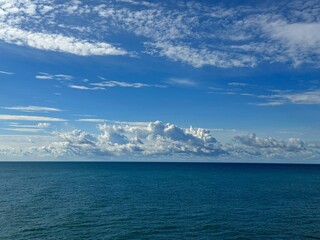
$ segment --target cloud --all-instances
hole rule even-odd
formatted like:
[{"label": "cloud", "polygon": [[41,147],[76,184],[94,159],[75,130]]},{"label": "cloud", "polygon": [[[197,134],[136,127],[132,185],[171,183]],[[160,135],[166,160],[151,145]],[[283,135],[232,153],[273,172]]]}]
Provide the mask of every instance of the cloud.
[{"label": "cloud", "polygon": [[319,153],[315,146],[309,143],[306,143],[299,139],[295,138],[290,138],[286,140],[277,140],[269,137],[263,138],[256,136],[256,134],[250,134],[248,135],[240,136],[236,136],[234,139],[235,142],[231,144],[228,144],[226,148],[228,152],[232,153],[234,156],[238,156],[244,158],[247,156],[259,157],[270,158],[289,158],[296,159],[299,157],[304,157],[308,158],[317,157]]},{"label": "cloud", "polygon": [[117,2],[130,3],[128,4],[136,5],[151,6],[156,7],[154,6],[159,6],[155,3],[153,3],[146,1],[142,1],[126,0],[117,0]]},{"label": "cloud", "polygon": [[26,112],[60,112],[63,110],[56,108],[47,107],[31,106],[15,106],[11,107],[2,107],[2,109],[12,110]]},{"label": "cloud", "polygon": [[38,123],[37,127],[42,128],[47,128],[51,126],[51,124],[49,123],[43,122],[45,123]]},{"label": "cloud", "polygon": [[[243,3],[241,5],[215,4],[210,2],[188,1],[176,1],[171,3],[125,0],[83,3],[70,1],[57,3],[49,1],[34,2],[27,0],[18,1],[3,1],[0,13],[0,39],[5,42],[44,50],[69,53],[83,56],[100,55],[134,55],[119,47],[120,43],[127,44],[126,40],[117,36],[133,36],[133,47],[143,45],[143,49],[132,49],[139,55],[148,54],[161,57],[193,66],[198,68],[208,66],[223,68],[248,67],[254,67],[263,62],[291,64],[296,67],[302,64],[310,64],[319,68],[320,51],[318,47],[319,43],[319,2],[311,0],[303,1],[298,0],[282,2],[270,1],[267,8],[263,3],[259,3],[254,6]],[[119,43],[113,45],[106,43],[115,36]]]},{"label": "cloud", "polygon": [[142,83],[133,83],[117,81],[102,81],[104,82],[96,83],[91,83],[90,85],[104,88],[117,87],[122,87],[135,88],[152,87],[157,87],[162,88],[166,86],[158,85],[154,85]]},{"label": "cloud", "polygon": [[1,128],[4,130],[11,131],[20,132],[35,133],[42,131],[41,129],[33,128]]},{"label": "cloud", "polygon": [[99,90],[105,90],[105,88],[99,87],[90,87],[79,85],[75,85],[71,84],[73,85],[68,85],[69,89],[70,88],[81,90],[94,90],[92,91]]},{"label": "cloud", "polygon": [[49,123],[39,123],[36,125],[28,125],[16,123],[9,123],[9,127],[6,128],[2,128],[3,130],[19,132],[34,133],[42,132],[46,129],[50,127],[52,125]]},{"label": "cloud", "polygon": [[[259,137],[255,134],[242,135],[233,137],[233,141],[222,144],[211,134],[209,130],[201,128],[181,128],[173,124],[157,121],[148,123],[138,124],[127,122],[120,122],[116,124],[98,124],[99,134],[93,134],[80,130],[65,131],[55,132],[54,135],[47,136],[47,139],[37,140],[37,137],[30,137],[31,141],[21,142],[21,136],[18,143],[13,143],[13,137],[8,138],[11,143],[6,144],[0,135],[0,156],[10,157],[10,159],[24,159],[28,158],[47,159],[105,160],[112,159],[122,159],[126,157],[137,160],[150,160],[157,159],[176,160],[211,161],[247,161],[250,159],[257,162],[266,160],[275,162],[280,160],[293,161],[299,160],[300,162],[319,159],[320,153],[320,142],[305,142],[296,138],[291,138],[284,140],[279,140],[268,137]],[[22,127],[19,131],[25,131]],[[215,131],[221,132],[221,128]],[[14,132],[16,127],[12,127]],[[232,135],[237,134],[233,131]]]},{"label": "cloud", "polygon": [[63,80],[69,81],[73,79],[73,76],[69,75],[61,74],[57,74],[53,75],[48,73],[40,72],[38,73],[40,74],[34,77],[38,79],[49,80],[58,80],[65,81]]},{"label": "cloud", "polygon": [[65,36],[60,34],[52,34],[28,31],[12,27],[9,27],[4,25],[0,25],[0,40],[3,40],[5,42],[22,46],[26,46],[42,50],[53,51],[59,52],[68,53],[81,56],[102,55],[124,55],[128,53],[126,51],[119,48],[114,47],[110,44],[102,42],[86,41],[88,40],[78,39],[74,37]]},{"label": "cloud", "polygon": [[[67,85],[71,88],[82,90],[104,90],[107,88],[119,87],[132,88],[138,88],[151,87],[164,88],[167,86],[161,85],[152,84],[138,83],[133,83],[117,81],[104,81],[102,82],[94,83],[90,83],[90,86],[78,85],[73,85],[75,84]],[[89,87],[92,86],[94,87]]]},{"label": "cloud", "polygon": [[67,121],[67,120],[59,118],[48,117],[42,116],[35,116],[17,115],[6,115],[0,114],[0,120],[6,120],[29,121],[41,121],[56,122],[60,122]]},{"label": "cloud", "polygon": [[301,92],[280,92],[277,94],[270,95],[266,96],[260,96],[260,98],[267,100],[267,102],[257,103],[255,103],[255,105],[264,106],[275,106],[287,104],[308,104],[319,105],[320,103],[320,89],[315,89],[317,90],[313,90]]},{"label": "cloud", "polygon": [[230,86],[239,87],[245,87],[249,85],[248,83],[235,82],[231,82],[227,84]]},{"label": "cloud", "polygon": [[305,48],[318,49],[320,42],[320,23],[293,23],[281,22],[277,22],[272,25],[270,31],[272,38],[285,42],[292,46]]},{"label": "cloud", "polygon": [[295,66],[298,66],[306,60],[306,56],[319,55],[320,53],[319,44],[320,46],[320,23],[315,22],[311,23],[302,22],[294,23],[290,23],[283,21],[276,21],[278,22],[273,22],[267,25],[267,31],[269,31],[270,37],[275,40],[279,42],[283,47],[288,55],[292,58]]},{"label": "cloud", "polygon": [[176,78],[172,78],[168,80],[168,83],[172,85],[181,86],[190,86],[190,87],[198,85],[198,83],[193,80],[189,79],[182,79]]},{"label": "cloud", "polygon": [[13,72],[1,71],[0,70],[0,74],[11,75],[13,74]]},{"label": "cloud", "polygon": [[230,53],[226,51],[222,51],[212,50],[208,48],[195,48],[185,45],[174,45],[170,43],[160,42],[156,43],[148,43],[147,45],[159,50],[157,54],[161,56],[167,57],[175,61],[181,61],[191,65],[194,67],[199,68],[204,66],[209,65],[222,68],[239,67],[253,67],[257,65],[256,57],[240,53]]},{"label": "cloud", "polygon": [[35,125],[30,125],[22,124],[14,122],[10,122],[9,125],[10,127],[21,128],[38,128],[42,129],[50,127],[51,125],[50,123],[42,122],[44,123],[39,123]]},{"label": "cloud", "polygon": [[158,121],[142,125],[113,125],[101,124],[97,126],[100,131],[99,135],[90,134],[80,130],[76,130],[56,133],[58,140],[49,144],[43,145],[39,144],[23,149],[12,148],[9,152],[13,157],[18,153],[22,155],[37,156],[43,158],[81,158],[95,157],[95,159],[105,159],[111,156],[129,156],[141,158],[151,156],[155,157],[160,156],[166,156],[171,157],[176,156],[217,156],[225,154],[217,140],[212,136],[208,130],[197,128],[182,129],[172,124],[165,124]]},{"label": "cloud", "polygon": [[76,121],[81,122],[89,122],[98,123],[102,123],[106,121],[107,120],[101,119],[92,118],[88,119],[90,118],[86,118],[84,119],[79,119]]}]

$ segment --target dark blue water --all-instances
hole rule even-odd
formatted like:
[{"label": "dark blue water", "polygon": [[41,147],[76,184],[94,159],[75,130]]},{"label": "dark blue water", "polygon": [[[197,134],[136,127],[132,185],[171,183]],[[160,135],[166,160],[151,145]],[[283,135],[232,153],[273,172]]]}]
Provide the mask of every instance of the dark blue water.
[{"label": "dark blue water", "polygon": [[154,239],[320,239],[320,166],[308,165],[211,164],[142,163],[0,163],[0,239]]}]

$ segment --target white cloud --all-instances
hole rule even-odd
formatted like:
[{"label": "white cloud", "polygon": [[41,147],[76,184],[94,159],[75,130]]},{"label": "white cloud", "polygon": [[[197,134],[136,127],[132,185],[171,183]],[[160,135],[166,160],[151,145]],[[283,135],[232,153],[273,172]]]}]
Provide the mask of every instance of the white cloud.
[{"label": "white cloud", "polygon": [[21,128],[47,128],[51,126],[51,124],[50,123],[42,122],[44,123],[39,123],[36,125],[30,125],[22,124],[14,122],[10,122],[9,125],[10,127]]},{"label": "white cloud", "polygon": [[226,148],[229,152],[236,156],[243,157],[249,156],[258,157],[281,159],[285,158],[290,159],[296,159],[300,157],[311,158],[316,158],[319,153],[312,144],[303,142],[302,140],[295,138],[290,138],[286,140],[277,140],[269,137],[265,138],[258,137],[254,134],[250,134],[243,136],[236,136],[234,144],[228,144]]},{"label": "white cloud", "polygon": [[45,129],[50,127],[52,125],[49,123],[39,123],[36,125],[30,125],[15,123],[9,123],[9,127],[5,128],[2,128],[3,130],[19,132],[23,132],[36,133],[43,132]]},{"label": "white cloud", "polygon": [[[0,5],[0,39],[6,42],[45,50],[63,52],[84,56],[93,55],[133,55],[115,45],[104,43],[109,41],[106,37],[134,35],[132,47],[146,42],[145,49],[141,52],[163,57],[197,67],[211,66],[223,68],[244,67],[254,67],[262,62],[274,63],[276,62],[292,64],[296,66],[303,64],[310,64],[319,67],[320,52],[319,47],[319,12],[320,6],[319,2],[310,0],[303,1],[269,2],[268,8],[259,3],[255,6],[243,5],[231,7],[226,4],[214,4],[209,2],[189,1],[176,1],[171,4],[160,2],[137,1],[133,0],[107,0],[102,3],[92,2],[88,3],[68,1],[58,3],[50,1],[44,1],[36,2],[28,0],[19,0],[13,1],[1,0]],[[121,44],[123,39],[117,38]]]},{"label": "white cloud", "polygon": [[111,156],[131,156],[135,157],[160,156],[166,156],[171,157],[176,155],[187,156],[218,156],[226,153],[221,149],[221,145],[213,138],[208,130],[197,128],[182,129],[172,124],[164,124],[157,121],[142,125],[112,125],[102,124],[97,126],[101,132],[98,136],[79,130],[57,133],[58,140],[45,145],[38,144],[28,148],[20,149],[17,147],[5,148],[2,152],[7,152],[13,156],[19,153],[21,157],[28,155],[37,156],[43,158],[82,158],[95,157],[95,159],[106,159]]},{"label": "white cloud", "polygon": [[128,4],[136,5],[151,6],[156,7],[154,6],[159,6],[155,3],[153,3],[146,1],[142,1],[138,0],[140,1],[128,0],[117,0],[117,2],[130,3]]},{"label": "white cloud", "polygon": [[[269,33],[271,38],[277,41],[281,44],[284,49],[286,55],[291,58],[295,66],[297,66],[305,62],[313,62],[311,55],[312,56],[318,57],[320,53],[320,47],[319,49],[320,41],[320,23],[315,22],[311,23],[302,22],[294,23],[289,23],[282,21],[278,21],[276,22],[272,22],[265,27]],[[309,61],[309,56],[311,57]]]},{"label": "white cloud", "polygon": [[280,40],[294,47],[310,48],[318,50],[320,42],[320,23],[295,23],[277,22],[270,25],[270,33],[273,38]]},{"label": "white cloud", "polygon": [[104,82],[96,83],[91,83],[90,85],[104,88],[109,87],[107,88],[114,87],[124,87],[135,88],[152,87],[158,87],[162,88],[166,86],[158,85],[154,85],[142,83],[131,83],[127,82],[113,81],[102,81]]},{"label": "white cloud", "polygon": [[239,53],[232,53],[234,52],[212,50],[208,48],[195,48],[185,45],[174,45],[170,43],[160,42],[155,43],[148,43],[147,45],[159,50],[158,54],[161,56],[167,57],[175,61],[181,61],[191,65],[197,68],[202,67],[206,65],[216,66],[221,68],[240,67],[252,67],[256,66],[257,62],[256,57],[248,55]]},{"label": "white cloud", "polygon": [[12,131],[19,132],[23,132],[36,133],[42,131],[41,129],[33,128],[24,128],[20,127],[22,128],[2,128],[3,130]]},{"label": "white cloud", "polygon": [[277,94],[270,95],[266,96],[261,96],[259,97],[268,101],[260,103],[255,103],[255,105],[264,106],[275,106],[287,104],[310,104],[319,105],[320,103],[320,92],[319,88],[314,90],[299,92],[280,92]]},{"label": "white cloud", "polygon": [[68,85],[69,89],[70,88],[81,90],[94,90],[92,91],[97,90],[103,90],[106,88],[98,87],[90,87],[79,85],[75,85],[71,84],[73,85]]},{"label": "white cloud", "polygon": [[86,118],[84,119],[79,119],[76,121],[81,122],[89,122],[98,123],[102,123],[106,121],[107,120],[102,119],[90,118]]},{"label": "white cloud", "polygon": [[38,123],[37,127],[42,128],[47,128],[51,126],[51,124],[49,123],[43,122],[45,123]]},{"label": "white cloud", "polygon": [[172,78],[168,80],[168,83],[172,85],[183,86],[195,86],[199,84],[193,80],[189,79],[182,79],[176,78]]},{"label": "white cloud", "polygon": [[25,112],[60,112],[63,110],[56,108],[47,107],[33,106],[15,106],[11,107],[2,107],[2,109],[13,110]]},{"label": "white cloud", "polygon": [[70,81],[74,78],[74,77],[70,75],[62,74],[55,74],[55,75],[43,72],[39,72],[39,75],[37,75],[34,77],[38,79],[49,80],[58,80],[65,81],[63,80]]},{"label": "white cloud", "polygon": [[[58,132],[42,140],[36,136],[27,138],[23,141],[24,138],[20,136],[16,139],[12,136],[5,141],[5,137],[0,136],[0,156],[5,156],[11,159],[23,159],[35,157],[38,159],[78,159],[86,160],[93,159],[97,160],[120,159],[124,157],[130,157],[130,159],[151,160],[155,158],[164,158],[168,160],[191,159],[195,161],[229,161],[254,159],[254,161],[261,161],[261,159],[268,159],[275,162],[282,158],[289,162],[298,160],[305,161],[317,159],[320,155],[319,142],[305,142],[299,139],[291,138],[284,140],[279,140],[268,137],[259,137],[254,134],[239,136],[235,136],[233,141],[223,144],[217,141],[211,134],[209,130],[198,128],[191,128],[184,129],[172,124],[166,124],[156,121],[156,122],[137,124],[111,124],[101,124],[97,126],[101,134],[91,134],[80,130],[76,130],[63,132]],[[217,132],[225,132],[224,130],[218,129]],[[18,131],[26,130],[22,128],[19,130],[17,126]],[[237,133],[232,130],[232,135]]]},{"label": "white cloud", "polygon": [[124,55],[128,53],[126,51],[119,48],[114,47],[110,44],[102,42],[95,42],[62,35],[60,34],[52,34],[28,31],[13,27],[9,27],[4,25],[0,25],[0,40],[3,40],[5,42],[18,45],[27,46],[42,50],[61,52],[73,54],[82,56],[99,55]]},{"label": "white cloud", "polygon": [[0,74],[10,75],[14,74],[12,72],[2,71],[0,71]]},{"label": "white cloud", "polygon": [[14,120],[21,121],[43,121],[54,122],[58,122],[67,121],[67,120],[59,118],[48,117],[42,116],[35,116],[17,115],[6,115],[0,114],[0,120],[11,120],[16,121]]}]

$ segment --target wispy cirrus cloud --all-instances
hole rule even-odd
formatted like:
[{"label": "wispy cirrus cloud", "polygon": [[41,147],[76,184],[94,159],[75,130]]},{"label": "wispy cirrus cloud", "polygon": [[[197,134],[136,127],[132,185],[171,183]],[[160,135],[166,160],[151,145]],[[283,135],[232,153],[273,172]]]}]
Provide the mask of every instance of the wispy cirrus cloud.
[{"label": "wispy cirrus cloud", "polygon": [[82,118],[77,120],[79,122],[83,122],[98,123],[102,123],[107,121],[103,119],[93,118]]},{"label": "wispy cirrus cloud", "polygon": [[0,120],[5,120],[22,121],[37,121],[44,122],[42,121],[55,122],[62,122],[67,121],[66,119],[50,117],[42,116],[38,116],[20,115],[8,115],[0,114]]},{"label": "wispy cirrus cloud", "polygon": [[0,74],[10,75],[15,74],[13,72],[1,71],[0,70]]},{"label": "wispy cirrus cloud", "polygon": [[51,126],[51,124],[46,122],[41,122],[39,123],[34,125],[30,125],[15,123],[9,123],[7,128],[2,128],[2,130],[18,132],[33,133],[38,133],[43,132]]},{"label": "wispy cirrus cloud", "polygon": [[276,94],[257,96],[265,100],[265,102],[254,103],[255,105],[262,106],[277,106],[287,104],[295,104],[316,105],[320,105],[320,92],[319,88],[314,90],[300,91],[278,91],[280,92]]},{"label": "wispy cirrus cloud", "polygon": [[118,81],[105,81],[97,83],[92,83],[89,85],[100,87],[106,88],[117,87],[135,88],[152,87],[164,88],[166,86],[160,85],[150,84],[135,82],[134,83]]},{"label": "wispy cirrus cloud", "polygon": [[26,112],[60,112],[63,110],[56,108],[49,107],[33,106],[14,106],[10,107],[2,107],[2,109],[11,110]]},{"label": "wispy cirrus cloud", "polygon": [[1,128],[2,130],[11,131],[18,132],[33,133],[38,133],[42,131],[41,129],[37,128],[26,128],[20,127],[22,128]]},{"label": "wispy cirrus cloud", "polygon": [[236,87],[246,87],[250,85],[248,83],[240,82],[232,82],[228,83],[229,86]]},{"label": "wispy cirrus cloud", "polygon": [[91,87],[80,85],[71,84],[67,86],[69,87],[69,88],[81,90],[93,90],[91,91],[100,90],[105,90],[105,88],[101,87]]},{"label": "wispy cirrus cloud", "polygon": [[191,79],[181,78],[171,78],[166,82],[170,84],[170,85],[179,86],[185,86],[189,87],[196,86],[199,84],[197,82]]},{"label": "wispy cirrus cloud", "polygon": [[122,87],[125,88],[137,88],[135,89],[141,88],[152,87],[159,88],[163,88],[167,87],[165,85],[149,84],[136,82],[132,83],[131,82],[115,81],[101,81],[103,82],[90,83],[89,86],[81,85],[79,85],[71,84],[67,86],[70,88],[81,90],[94,90],[92,91],[99,90],[105,90],[108,88]]},{"label": "wispy cirrus cloud", "polygon": [[58,80],[65,81],[63,80],[68,81],[73,80],[74,77],[70,75],[62,74],[51,74],[43,72],[39,72],[39,74],[34,77],[38,79],[49,80]]}]

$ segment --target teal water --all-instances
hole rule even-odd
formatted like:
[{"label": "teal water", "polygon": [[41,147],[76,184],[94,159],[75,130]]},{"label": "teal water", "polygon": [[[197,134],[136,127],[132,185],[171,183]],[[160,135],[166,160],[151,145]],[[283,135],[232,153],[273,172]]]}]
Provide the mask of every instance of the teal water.
[{"label": "teal water", "polygon": [[33,239],[237,239],[320,239],[320,166],[312,165],[274,165],[252,164],[202,164],[168,163],[0,163],[0,239],[26,240]]}]

